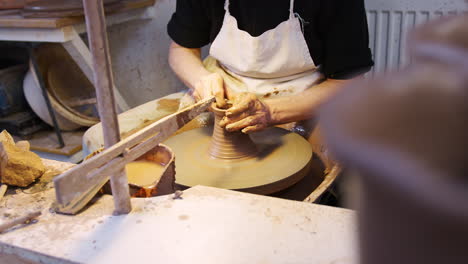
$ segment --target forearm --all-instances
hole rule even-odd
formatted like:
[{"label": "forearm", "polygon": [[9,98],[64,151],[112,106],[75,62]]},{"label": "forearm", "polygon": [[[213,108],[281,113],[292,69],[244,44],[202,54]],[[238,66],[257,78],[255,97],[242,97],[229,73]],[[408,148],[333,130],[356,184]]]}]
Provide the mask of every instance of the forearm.
[{"label": "forearm", "polygon": [[338,92],[343,86],[349,82],[349,80],[341,80],[327,79],[327,80],[318,85],[306,90],[298,95],[274,98],[265,100],[264,102],[270,110],[272,122],[274,124],[281,124],[309,119],[314,117],[318,108],[332,96]]},{"label": "forearm", "polygon": [[191,89],[195,89],[197,83],[201,77],[206,76],[211,73],[204,68],[201,58],[201,53],[200,49],[191,49],[183,47],[179,45],[174,42],[172,42],[170,46],[169,53],[169,63],[172,69],[182,82]]}]

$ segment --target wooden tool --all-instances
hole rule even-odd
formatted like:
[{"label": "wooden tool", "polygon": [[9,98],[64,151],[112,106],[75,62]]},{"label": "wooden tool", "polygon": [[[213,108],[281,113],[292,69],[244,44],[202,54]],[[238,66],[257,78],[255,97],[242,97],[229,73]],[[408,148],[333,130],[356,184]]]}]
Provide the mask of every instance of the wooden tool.
[{"label": "wooden tool", "polygon": [[23,217],[18,218],[10,222],[5,223],[1,225],[0,226],[0,233],[5,231],[9,229],[14,226],[28,222],[35,218],[36,218],[41,215],[41,211],[36,211],[38,212],[33,212]]},{"label": "wooden tool", "polygon": [[152,124],[138,132],[121,141],[97,155],[54,179],[57,203],[55,209],[59,212],[67,214],[75,214],[87,204],[107,181],[109,176],[124,169],[126,163],[133,161],[155,147],[195,117],[203,112],[216,100],[212,97],[201,101],[176,113],[170,115]]}]

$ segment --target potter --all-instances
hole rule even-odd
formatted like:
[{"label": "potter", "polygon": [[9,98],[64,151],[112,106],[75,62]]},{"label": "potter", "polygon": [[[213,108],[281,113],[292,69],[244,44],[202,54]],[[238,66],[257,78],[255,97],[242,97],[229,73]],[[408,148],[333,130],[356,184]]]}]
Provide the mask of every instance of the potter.
[{"label": "potter", "polygon": [[[318,130],[313,131],[313,119],[319,106],[338,91],[343,84],[369,70],[373,64],[368,43],[367,24],[363,0],[338,1],[334,0],[309,1],[303,0],[280,0],[274,1],[256,0],[178,0],[176,11],[168,25],[168,32],[173,41],[170,47],[169,61],[172,68],[181,80],[190,88],[196,100],[214,95],[220,108],[226,105],[225,99],[230,99],[234,106],[229,109],[221,124],[228,131],[256,132],[272,126],[301,121],[307,124],[306,135],[315,150],[327,164],[326,149],[322,147]],[[200,48],[211,43],[208,57],[202,62]]]},{"label": "potter", "polygon": [[[329,171],[337,171],[327,154],[327,148],[323,148],[319,131],[315,127],[314,117],[319,106],[338,91],[343,84],[369,70],[373,64],[368,43],[367,24],[363,0],[353,0],[347,1],[327,0],[310,1],[302,0],[177,0],[177,7],[168,25],[168,33],[172,40],[169,50],[169,63],[174,72],[189,88],[189,92],[170,95],[164,99],[180,100],[179,109],[189,105],[200,99],[215,95],[218,107],[225,107],[227,99],[234,104],[220,124],[228,131],[240,131],[244,133],[253,133],[269,127],[300,122],[302,126],[287,125],[295,131],[301,130],[312,146],[315,153],[319,155]],[[128,132],[139,126],[138,120],[156,120],[171,113],[165,110],[155,110],[154,100],[120,115],[119,124],[122,132]],[[85,152],[91,152],[102,143],[97,126],[90,129],[83,138]],[[202,60],[201,47],[211,44],[208,57]]]}]

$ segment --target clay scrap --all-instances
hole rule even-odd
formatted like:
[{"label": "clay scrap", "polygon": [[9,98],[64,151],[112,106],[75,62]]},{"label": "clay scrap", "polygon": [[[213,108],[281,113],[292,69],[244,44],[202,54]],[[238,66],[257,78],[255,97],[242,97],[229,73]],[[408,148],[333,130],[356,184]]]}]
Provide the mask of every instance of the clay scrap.
[{"label": "clay scrap", "polygon": [[1,182],[8,185],[23,187],[26,187],[35,181],[45,173],[45,168],[40,157],[29,150],[29,144],[25,142],[19,142],[16,145],[11,135],[6,131],[0,132],[0,172]]}]

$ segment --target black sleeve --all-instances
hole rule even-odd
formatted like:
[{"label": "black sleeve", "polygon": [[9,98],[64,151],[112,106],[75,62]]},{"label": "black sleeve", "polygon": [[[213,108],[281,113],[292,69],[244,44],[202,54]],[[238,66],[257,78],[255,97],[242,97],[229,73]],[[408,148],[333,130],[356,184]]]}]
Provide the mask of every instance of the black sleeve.
[{"label": "black sleeve", "polygon": [[201,0],[177,0],[176,6],[176,10],[168,24],[167,29],[169,35],[173,41],[182,46],[188,48],[200,48],[210,43],[210,20],[207,14],[205,1]]},{"label": "black sleeve", "polygon": [[366,14],[364,4],[364,0],[329,0],[325,2],[325,12],[321,13],[324,16],[321,22],[324,35],[324,49],[322,71],[328,78],[339,79],[347,79],[366,72],[373,66],[371,51],[369,48],[369,38]]}]

